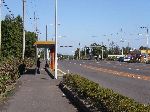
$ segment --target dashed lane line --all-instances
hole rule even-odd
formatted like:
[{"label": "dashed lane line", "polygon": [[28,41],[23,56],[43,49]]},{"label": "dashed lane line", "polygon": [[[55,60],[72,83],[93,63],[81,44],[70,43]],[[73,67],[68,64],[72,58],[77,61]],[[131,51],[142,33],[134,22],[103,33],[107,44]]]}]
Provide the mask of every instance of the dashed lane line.
[{"label": "dashed lane line", "polygon": [[145,76],[137,74],[130,73],[126,72],[121,72],[114,70],[103,68],[94,67],[89,65],[87,66],[88,65],[83,65],[83,67],[89,69],[101,72],[109,73],[111,75],[116,75],[120,76],[133,78],[137,79],[150,81],[150,76]]}]

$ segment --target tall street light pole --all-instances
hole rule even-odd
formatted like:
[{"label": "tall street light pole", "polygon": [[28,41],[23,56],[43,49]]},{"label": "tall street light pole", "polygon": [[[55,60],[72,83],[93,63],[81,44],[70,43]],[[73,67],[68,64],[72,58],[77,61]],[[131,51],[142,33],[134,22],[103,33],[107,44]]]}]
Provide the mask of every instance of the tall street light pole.
[{"label": "tall street light pole", "polygon": [[147,46],[146,51],[146,61],[148,61],[148,53],[149,41],[149,34],[148,36],[149,31],[148,27],[139,27],[142,29],[146,29],[146,42]]},{"label": "tall street light pole", "polygon": [[54,76],[56,80],[57,78],[57,63],[58,65],[57,58],[57,32],[58,28],[57,30],[58,25],[57,18],[57,7],[58,9],[57,4],[58,6],[57,0],[55,0],[55,76]]},{"label": "tall street light pole", "polygon": [[2,4],[1,0],[0,1],[0,56],[1,54],[1,22],[2,18],[1,20],[1,14]]},{"label": "tall street light pole", "polygon": [[23,0],[23,46],[22,59],[24,59],[25,55],[25,0]]}]

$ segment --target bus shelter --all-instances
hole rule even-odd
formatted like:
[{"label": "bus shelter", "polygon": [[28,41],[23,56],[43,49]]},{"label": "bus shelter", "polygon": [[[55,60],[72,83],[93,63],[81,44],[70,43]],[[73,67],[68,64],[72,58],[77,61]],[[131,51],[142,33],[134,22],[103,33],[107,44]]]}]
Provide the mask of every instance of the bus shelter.
[{"label": "bus shelter", "polygon": [[[50,58],[49,65],[50,69],[54,71],[55,67],[55,41],[36,41],[34,44],[36,48],[36,60],[37,62],[38,54],[37,52],[39,48],[42,48],[49,49],[49,52],[48,53]],[[46,59],[47,61],[47,57],[46,55]],[[47,53],[46,54],[47,56]]]}]

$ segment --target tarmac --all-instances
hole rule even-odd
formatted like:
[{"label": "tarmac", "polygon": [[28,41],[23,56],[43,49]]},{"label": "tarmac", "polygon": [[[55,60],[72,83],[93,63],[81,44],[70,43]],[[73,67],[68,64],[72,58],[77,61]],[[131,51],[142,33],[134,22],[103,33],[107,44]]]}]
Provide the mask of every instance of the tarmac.
[{"label": "tarmac", "polygon": [[0,112],[78,112],[78,109],[71,104],[73,103],[70,102],[59,88],[58,86],[61,80],[62,79],[52,79],[47,73],[44,68],[44,61],[41,65],[40,74],[34,74],[35,68],[32,68],[27,71],[24,75],[22,75],[18,81],[20,83],[12,96],[10,96],[3,106],[0,107]]}]

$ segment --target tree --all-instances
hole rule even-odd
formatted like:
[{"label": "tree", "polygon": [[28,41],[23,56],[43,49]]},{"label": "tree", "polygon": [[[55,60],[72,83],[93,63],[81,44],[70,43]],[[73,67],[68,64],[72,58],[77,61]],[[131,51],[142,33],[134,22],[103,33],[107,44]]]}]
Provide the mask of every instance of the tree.
[{"label": "tree", "polygon": [[91,50],[91,54],[94,56],[97,56],[97,58],[100,54],[102,57],[102,48],[103,50],[103,56],[105,59],[108,55],[108,53],[106,45],[101,45],[96,43],[92,43],[94,44],[91,44],[92,48]]},{"label": "tree", "polygon": [[33,32],[28,31],[27,33],[26,31],[26,42],[25,55],[27,57],[34,57],[35,55],[35,47],[33,45],[36,41],[36,34]]},{"label": "tree", "polygon": [[142,46],[138,49],[143,50],[147,50],[147,47]]},{"label": "tree", "polygon": [[6,57],[10,56],[21,57],[22,47],[22,30],[23,32],[22,18],[19,16],[15,18],[13,18],[9,15],[8,15],[4,18],[6,19],[2,21],[2,56]]},{"label": "tree", "polygon": [[75,52],[74,58],[77,59],[79,59],[79,48],[77,48]]},{"label": "tree", "polygon": [[[13,18],[9,15],[6,15],[5,19],[2,22],[2,56],[5,57],[13,56],[14,57],[22,57],[22,52],[23,44],[22,46],[23,40],[23,27],[22,18],[19,16],[15,17],[17,18]],[[34,49],[33,44],[36,40],[36,37],[35,33],[31,32],[27,31],[29,32],[26,32],[26,47],[25,56],[27,57],[31,57],[35,56],[35,47]]]},{"label": "tree", "polygon": [[117,55],[121,53],[120,50],[119,46],[116,44],[114,44],[116,43],[112,41],[110,44],[110,48],[109,49],[108,54],[113,55]]}]

